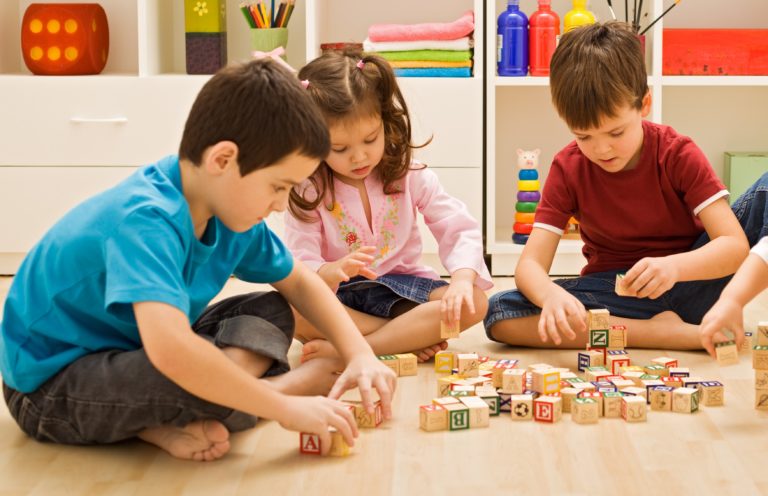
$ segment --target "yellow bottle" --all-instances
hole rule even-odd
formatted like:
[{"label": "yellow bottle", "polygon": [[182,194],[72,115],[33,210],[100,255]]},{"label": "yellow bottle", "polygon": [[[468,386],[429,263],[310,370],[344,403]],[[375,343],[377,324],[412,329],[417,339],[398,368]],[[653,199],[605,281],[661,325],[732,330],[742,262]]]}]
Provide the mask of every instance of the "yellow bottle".
[{"label": "yellow bottle", "polygon": [[573,0],[573,9],[566,13],[564,17],[564,32],[567,32],[575,28],[585,25],[591,24],[596,22],[596,17],[591,11],[587,10],[587,0]]}]

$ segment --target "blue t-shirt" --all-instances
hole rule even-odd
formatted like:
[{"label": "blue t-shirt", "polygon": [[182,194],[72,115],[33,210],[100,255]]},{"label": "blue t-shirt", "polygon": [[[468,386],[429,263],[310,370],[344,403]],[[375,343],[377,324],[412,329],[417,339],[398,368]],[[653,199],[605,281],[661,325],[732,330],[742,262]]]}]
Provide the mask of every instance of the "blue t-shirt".
[{"label": "blue t-shirt", "polygon": [[8,294],[0,327],[0,374],[8,386],[25,393],[33,391],[67,365],[85,355],[106,350],[135,350],[142,346],[132,306],[134,302],[149,301],[162,302],[178,308],[194,323],[232,274],[249,282],[270,283],[286,278],[293,268],[293,259],[286,247],[263,222],[242,233],[232,232],[215,217],[210,220],[202,239],[196,239],[188,204],[182,192],[178,157],[168,157],[155,164],[141,168],[118,185],[84,202],[65,215],[32,249],[20,267]]}]

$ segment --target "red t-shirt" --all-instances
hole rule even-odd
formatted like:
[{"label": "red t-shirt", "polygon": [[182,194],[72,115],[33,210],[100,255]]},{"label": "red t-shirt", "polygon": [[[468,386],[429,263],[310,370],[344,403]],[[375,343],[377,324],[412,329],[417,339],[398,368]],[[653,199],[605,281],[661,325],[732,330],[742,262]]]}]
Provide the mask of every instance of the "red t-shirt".
[{"label": "red t-shirt", "polygon": [[561,234],[571,215],[579,221],[587,263],[581,274],[628,268],[644,257],[658,257],[687,251],[704,229],[697,215],[705,207],[728,193],[701,150],[688,137],[680,135],[670,127],[643,121],[644,140],[638,165],[632,170],[609,173],[587,159],[574,141],[556,155],[550,169],[535,216],[535,226]]}]

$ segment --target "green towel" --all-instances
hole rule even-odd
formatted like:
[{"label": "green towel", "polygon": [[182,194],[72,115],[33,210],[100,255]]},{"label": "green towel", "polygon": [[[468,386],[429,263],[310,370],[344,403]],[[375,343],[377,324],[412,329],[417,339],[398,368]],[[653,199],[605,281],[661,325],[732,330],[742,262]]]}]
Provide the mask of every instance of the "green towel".
[{"label": "green towel", "polygon": [[412,50],[410,51],[376,52],[374,53],[390,61],[412,61],[416,60],[441,61],[464,61],[472,59],[472,52],[469,50],[458,51],[448,50]]}]

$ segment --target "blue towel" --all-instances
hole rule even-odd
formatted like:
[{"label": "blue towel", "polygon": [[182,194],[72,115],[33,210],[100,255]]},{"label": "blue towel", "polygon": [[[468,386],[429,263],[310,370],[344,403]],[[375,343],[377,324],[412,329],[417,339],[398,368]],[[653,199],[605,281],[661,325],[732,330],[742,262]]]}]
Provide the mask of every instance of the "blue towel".
[{"label": "blue towel", "polygon": [[395,68],[394,71],[396,76],[403,77],[471,77],[471,68],[465,67],[459,67],[455,68]]}]

